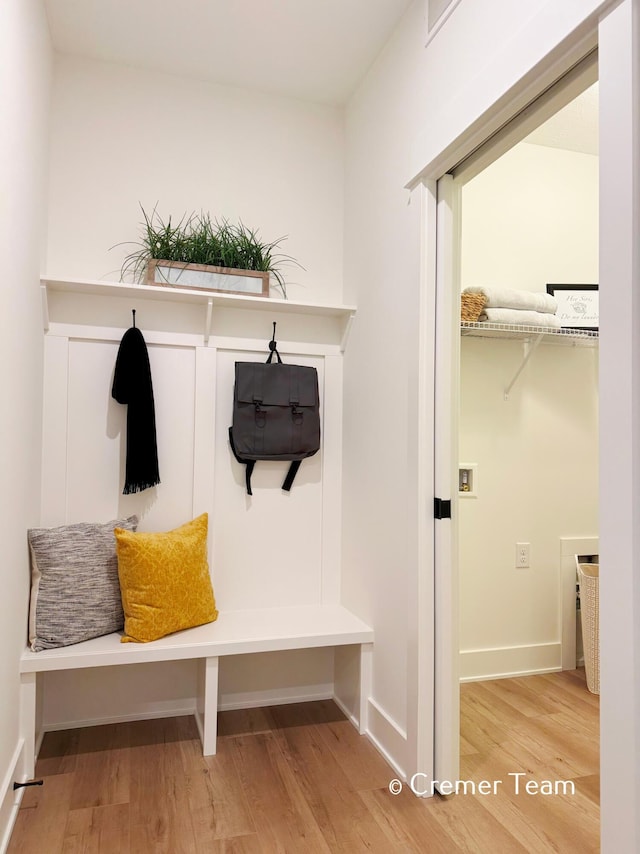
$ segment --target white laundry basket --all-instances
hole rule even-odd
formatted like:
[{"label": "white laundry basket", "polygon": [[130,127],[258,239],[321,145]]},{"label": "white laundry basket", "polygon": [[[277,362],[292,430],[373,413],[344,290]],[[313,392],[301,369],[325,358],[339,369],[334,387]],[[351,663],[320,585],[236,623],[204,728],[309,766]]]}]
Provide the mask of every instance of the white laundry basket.
[{"label": "white laundry basket", "polygon": [[586,678],[589,691],[595,694],[600,694],[600,661],[599,638],[599,564],[580,562],[577,555],[576,558],[580,596],[580,607]]}]

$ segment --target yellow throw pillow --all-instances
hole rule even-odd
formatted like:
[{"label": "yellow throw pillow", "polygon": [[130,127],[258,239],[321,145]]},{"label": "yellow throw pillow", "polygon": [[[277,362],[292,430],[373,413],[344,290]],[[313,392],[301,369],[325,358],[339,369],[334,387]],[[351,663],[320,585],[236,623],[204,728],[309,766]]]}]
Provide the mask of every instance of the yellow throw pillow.
[{"label": "yellow throw pillow", "polygon": [[134,532],[119,528],[114,530],[124,617],[124,634],[122,641],[149,642],[174,632],[214,621],[218,616],[209,571],[207,556],[208,515],[206,513],[172,531],[156,533]]}]

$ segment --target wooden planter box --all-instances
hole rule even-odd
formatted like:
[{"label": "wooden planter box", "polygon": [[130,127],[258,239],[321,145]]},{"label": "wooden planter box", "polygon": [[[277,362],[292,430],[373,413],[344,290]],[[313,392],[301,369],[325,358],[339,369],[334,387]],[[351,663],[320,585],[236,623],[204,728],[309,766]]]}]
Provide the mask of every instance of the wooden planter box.
[{"label": "wooden planter box", "polygon": [[205,265],[155,259],[148,261],[146,283],[150,285],[158,285],[249,296],[269,297],[269,272],[236,269]]}]

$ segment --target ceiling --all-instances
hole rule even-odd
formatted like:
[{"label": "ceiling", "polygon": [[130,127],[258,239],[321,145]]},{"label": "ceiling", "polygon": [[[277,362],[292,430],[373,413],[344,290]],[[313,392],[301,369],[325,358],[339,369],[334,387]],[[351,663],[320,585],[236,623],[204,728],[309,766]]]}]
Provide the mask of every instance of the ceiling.
[{"label": "ceiling", "polygon": [[348,99],[390,36],[412,0],[178,0],[45,0],[54,49],[64,53],[206,80],[330,104],[342,104]]},{"label": "ceiling", "polygon": [[529,135],[524,141],[526,142],[590,154],[598,155],[598,83],[591,86],[580,95]]},{"label": "ceiling", "polygon": [[[163,72],[329,104],[342,104],[347,100],[374,61],[412,0],[178,0],[44,0],[55,49],[62,53]],[[598,88],[595,84],[526,138],[527,142],[593,154],[598,154]]]}]

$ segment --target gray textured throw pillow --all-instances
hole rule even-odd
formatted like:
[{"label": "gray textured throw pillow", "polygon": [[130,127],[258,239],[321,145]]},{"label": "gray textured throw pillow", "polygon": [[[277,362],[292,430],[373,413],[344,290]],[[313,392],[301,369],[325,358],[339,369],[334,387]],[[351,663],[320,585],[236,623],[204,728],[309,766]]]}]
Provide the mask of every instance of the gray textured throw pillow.
[{"label": "gray textured throw pillow", "polygon": [[27,531],[31,557],[31,594],[29,620],[29,643],[32,650],[37,651],[69,645],[123,629],[124,621],[118,575],[114,527],[136,531],[138,520],[135,515],[126,519],[114,520],[103,524],[81,523],[52,528],[37,528]]}]

